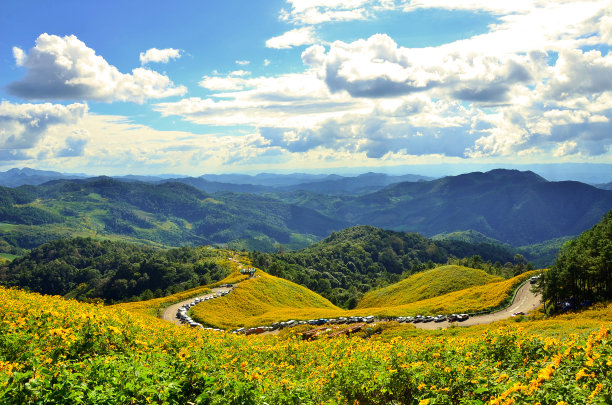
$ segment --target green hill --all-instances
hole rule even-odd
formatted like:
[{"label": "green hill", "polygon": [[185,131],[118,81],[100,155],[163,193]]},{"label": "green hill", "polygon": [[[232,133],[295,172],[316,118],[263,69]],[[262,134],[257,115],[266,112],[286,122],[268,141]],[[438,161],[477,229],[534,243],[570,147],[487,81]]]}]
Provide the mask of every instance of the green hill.
[{"label": "green hill", "polygon": [[108,302],[113,302],[157,297],[221,280],[230,272],[227,262],[228,253],[222,250],[203,247],[193,248],[187,247],[163,250],[126,243],[86,238],[54,240],[34,249],[23,257],[15,259],[11,262],[0,263],[0,284],[4,286],[26,288],[32,291],[47,294],[60,295],[81,300],[99,299]]},{"label": "green hill", "polygon": [[300,242],[302,246],[327,235],[332,231],[345,227],[346,223],[329,218],[311,209],[285,203],[278,200],[255,195],[232,193],[208,194],[191,186],[179,183],[154,184],[139,182],[125,182],[104,177],[82,180],[61,180],[49,182],[39,186],[22,186],[15,189],[0,187],[0,246],[8,253],[19,253],[21,249],[30,249],[57,238],[79,236],[113,238],[148,244],[171,246],[210,244],[262,238],[267,242],[264,247],[271,248],[277,244]]},{"label": "green hill", "polygon": [[250,327],[270,324],[278,320],[301,319],[307,319],[311,317],[341,316],[343,311],[324,298],[304,287],[284,279],[269,275],[259,270],[255,276],[239,283],[231,294],[196,305],[193,310],[193,318],[205,324],[222,328]]},{"label": "green hill", "polygon": [[356,308],[381,307],[389,307],[402,305],[439,296],[471,287],[496,282],[503,281],[503,278],[491,275],[481,270],[458,266],[448,265],[415,274],[399,282],[386,287],[368,292],[359,302]]},{"label": "green hill", "polygon": [[485,243],[476,245],[461,241],[435,241],[418,234],[390,231],[365,225],[350,228],[334,233],[322,241],[300,251],[277,254],[251,253],[253,264],[274,275],[288,279],[305,286],[329,299],[335,304],[349,309],[355,306],[361,295],[373,289],[398,282],[402,276],[434,267],[434,263],[442,264],[454,257],[460,258],[478,256],[484,261],[505,263],[513,261],[513,254],[502,247]]}]

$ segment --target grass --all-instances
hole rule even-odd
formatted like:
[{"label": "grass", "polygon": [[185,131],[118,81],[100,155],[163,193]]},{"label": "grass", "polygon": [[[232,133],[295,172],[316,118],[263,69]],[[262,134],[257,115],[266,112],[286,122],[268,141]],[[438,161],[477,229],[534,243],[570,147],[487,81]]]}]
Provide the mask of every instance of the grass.
[{"label": "grass", "polygon": [[528,272],[514,278],[473,287],[403,305],[393,306],[358,308],[347,311],[335,306],[325,298],[303,287],[284,279],[278,278],[258,270],[257,277],[247,279],[239,283],[232,293],[220,298],[198,304],[192,310],[192,318],[208,326],[225,329],[233,329],[241,327],[254,327],[292,319],[305,320],[316,318],[330,318],[373,315],[380,317],[414,315],[418,314],[429,315],[485,311],[500,307],[509,300],[517,287],[536,272]]},{"label": "grass", "polygon": [[438,296],[402,305],[394,306],[370,308],[360,308],[349,312],[358,312],[362,313],[367,309],[371,315],[388,316],[417,315],[429,315],[459,313],[473,313],[491,310],[501,307],[510,299],[516,288],[528,278],[542,271],[532,271],[520,275],[511,279],[480,285]]},{"label": "grass", "polygon": [[453,265],[447,265],[430,270],[414,274],[399,282],[383,288],[369,292],[359,301],[357,308],[390,307],[400,306],[419,301],[432,298],[471,287],[502,281],[501,277],[491,275],[481,270]]},{"label": "grass", "polygon": [[193,309],[193,318],[204,324],[221,328],[251,327],[291,319],[302,319],[314,316],[331,316],[344,312],[324,298],[304,287],[284,279],[278,278],[258,270],[255,277],[247,279],[238,284],[232,293],[220,298],[196,305]]},{"label": "grass", "polygon": [[602,404],[612,402],[612,325],[612,305],[600,305],[587,311],[550,318],[528,317],[478,327],[449,329],[442,331],[425,331],[389,324],[381,334],[365,339],[358,337],[303,341],[295,336],[238,336],[180,327],[145,314],[129,313],[118,308],[87,304],[0,287],[0,404],[67,403],[259,404],[382,404],[398,403],[414,404],[483,403]]}]

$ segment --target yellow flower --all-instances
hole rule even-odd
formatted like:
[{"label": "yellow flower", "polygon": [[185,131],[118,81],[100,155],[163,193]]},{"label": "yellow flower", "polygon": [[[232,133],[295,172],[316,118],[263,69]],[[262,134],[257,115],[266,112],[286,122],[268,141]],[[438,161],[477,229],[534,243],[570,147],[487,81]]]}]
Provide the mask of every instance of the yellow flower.
[{"label": "yellow flower", "polygon": [[428,405],[430,401],[429,399],[424,399],[420,401],[419,404],[420,405]]},{"label": "yellow flower", "polygon": [[585,370],[584,368],[577,373],[575,377],[576,381],[578,381],[583,377],[587,376],[588,375]]}]

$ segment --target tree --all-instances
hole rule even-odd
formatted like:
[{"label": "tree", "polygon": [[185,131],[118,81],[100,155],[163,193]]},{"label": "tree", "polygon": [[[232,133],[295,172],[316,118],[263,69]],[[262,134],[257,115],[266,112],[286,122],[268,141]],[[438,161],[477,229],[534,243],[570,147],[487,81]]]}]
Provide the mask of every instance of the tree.
[{"label": "tree", "polygon": [[590,301],[603,301],[612,299],[612,209],[593,228],[582,233],[577,239],[567,242],[563,247],[550,271],[546,273],[540,286],[544,300],[551,309],[558,309],[562,303],[568,302],[575,306]]}]

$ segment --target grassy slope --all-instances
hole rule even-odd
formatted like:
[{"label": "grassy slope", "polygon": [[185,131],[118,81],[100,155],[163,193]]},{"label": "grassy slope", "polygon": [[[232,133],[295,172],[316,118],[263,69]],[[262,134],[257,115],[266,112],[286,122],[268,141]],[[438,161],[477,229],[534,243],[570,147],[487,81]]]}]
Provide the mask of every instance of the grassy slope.
[{"label": "grassy slope", "polygon": [[544,320],[518,319],[472,328],[454,328],[442,331],[424,331],[403,327],[390,331],[397,335],[390,340],[388,334],[368,339],[321,339],[311,342],[273,337],[244,337],[179,327],[150,316],[131,314],[117,309],[87,304],[0,287],[0,313],[4,314],[0,327],[0,403],[169,403],[300,403],[304,404],[387,403],[429,403],[455,403],[459,397],[476,403],[513,401],[517,403],[610,403],[612,388],[610,381],[612,342],[609,338],[612,319],[612,305],[597,307],[579,314],[571,314]]},{"label": "grassy slope", "polygon": [[363,308],[351,312],[361,312],[368,311],[373,315],[387,315],[391,316],[412,315],[420,314],[425,315],[447,314],[454,313],[471,313],[489,310],[502,306],[506,301],[510,299],[516,288],[526,279],[541,272],[540,270],[524,273],[514,278],[497,282],[481,285],[410,303],[404,305],[373,308]]},{"label": "grassy slope", "polygon": [[483,311],[499,307],[507,301],[519,284],[537,272],[526,273],[511,279],[481,285],[402,305],[361,308],[347,311],[335,306],[324,298],[313,292],[289,281],[271,276],[258,270],[260,277],[246,280],[238,285],[234,292],[224,297],[197,305],[193,310],[193,318],[207,325],[228,329],[240,327],[251,327],[270,324],[279,321],[286,321],[291,319],[304,320],[315,318],[328,318],[346,316],[398,316],[422,314],[427,315]]},{"label": "grassy slope", "polygon": [[275,277],[259,270],[256,277],[248,279],[238,284],[233,292],[227,296],[197,305],[193,310],[193,318],[205,324],[223,328],[232,328],[240,326],[256,326],[294,318],[301,319],[306,319],[310,317],[333,316],[343,311],[324,298],[306,288],[287,280]]},{"label": "grassy slope", "polygon": [[357,308],[388,307],[403,305],[422,300],[435,297],[471,287],[504,280],[480,270],[454,265],[447,265],[413,275],[399,282],[383,288],[369,292],[358,303]]}]

